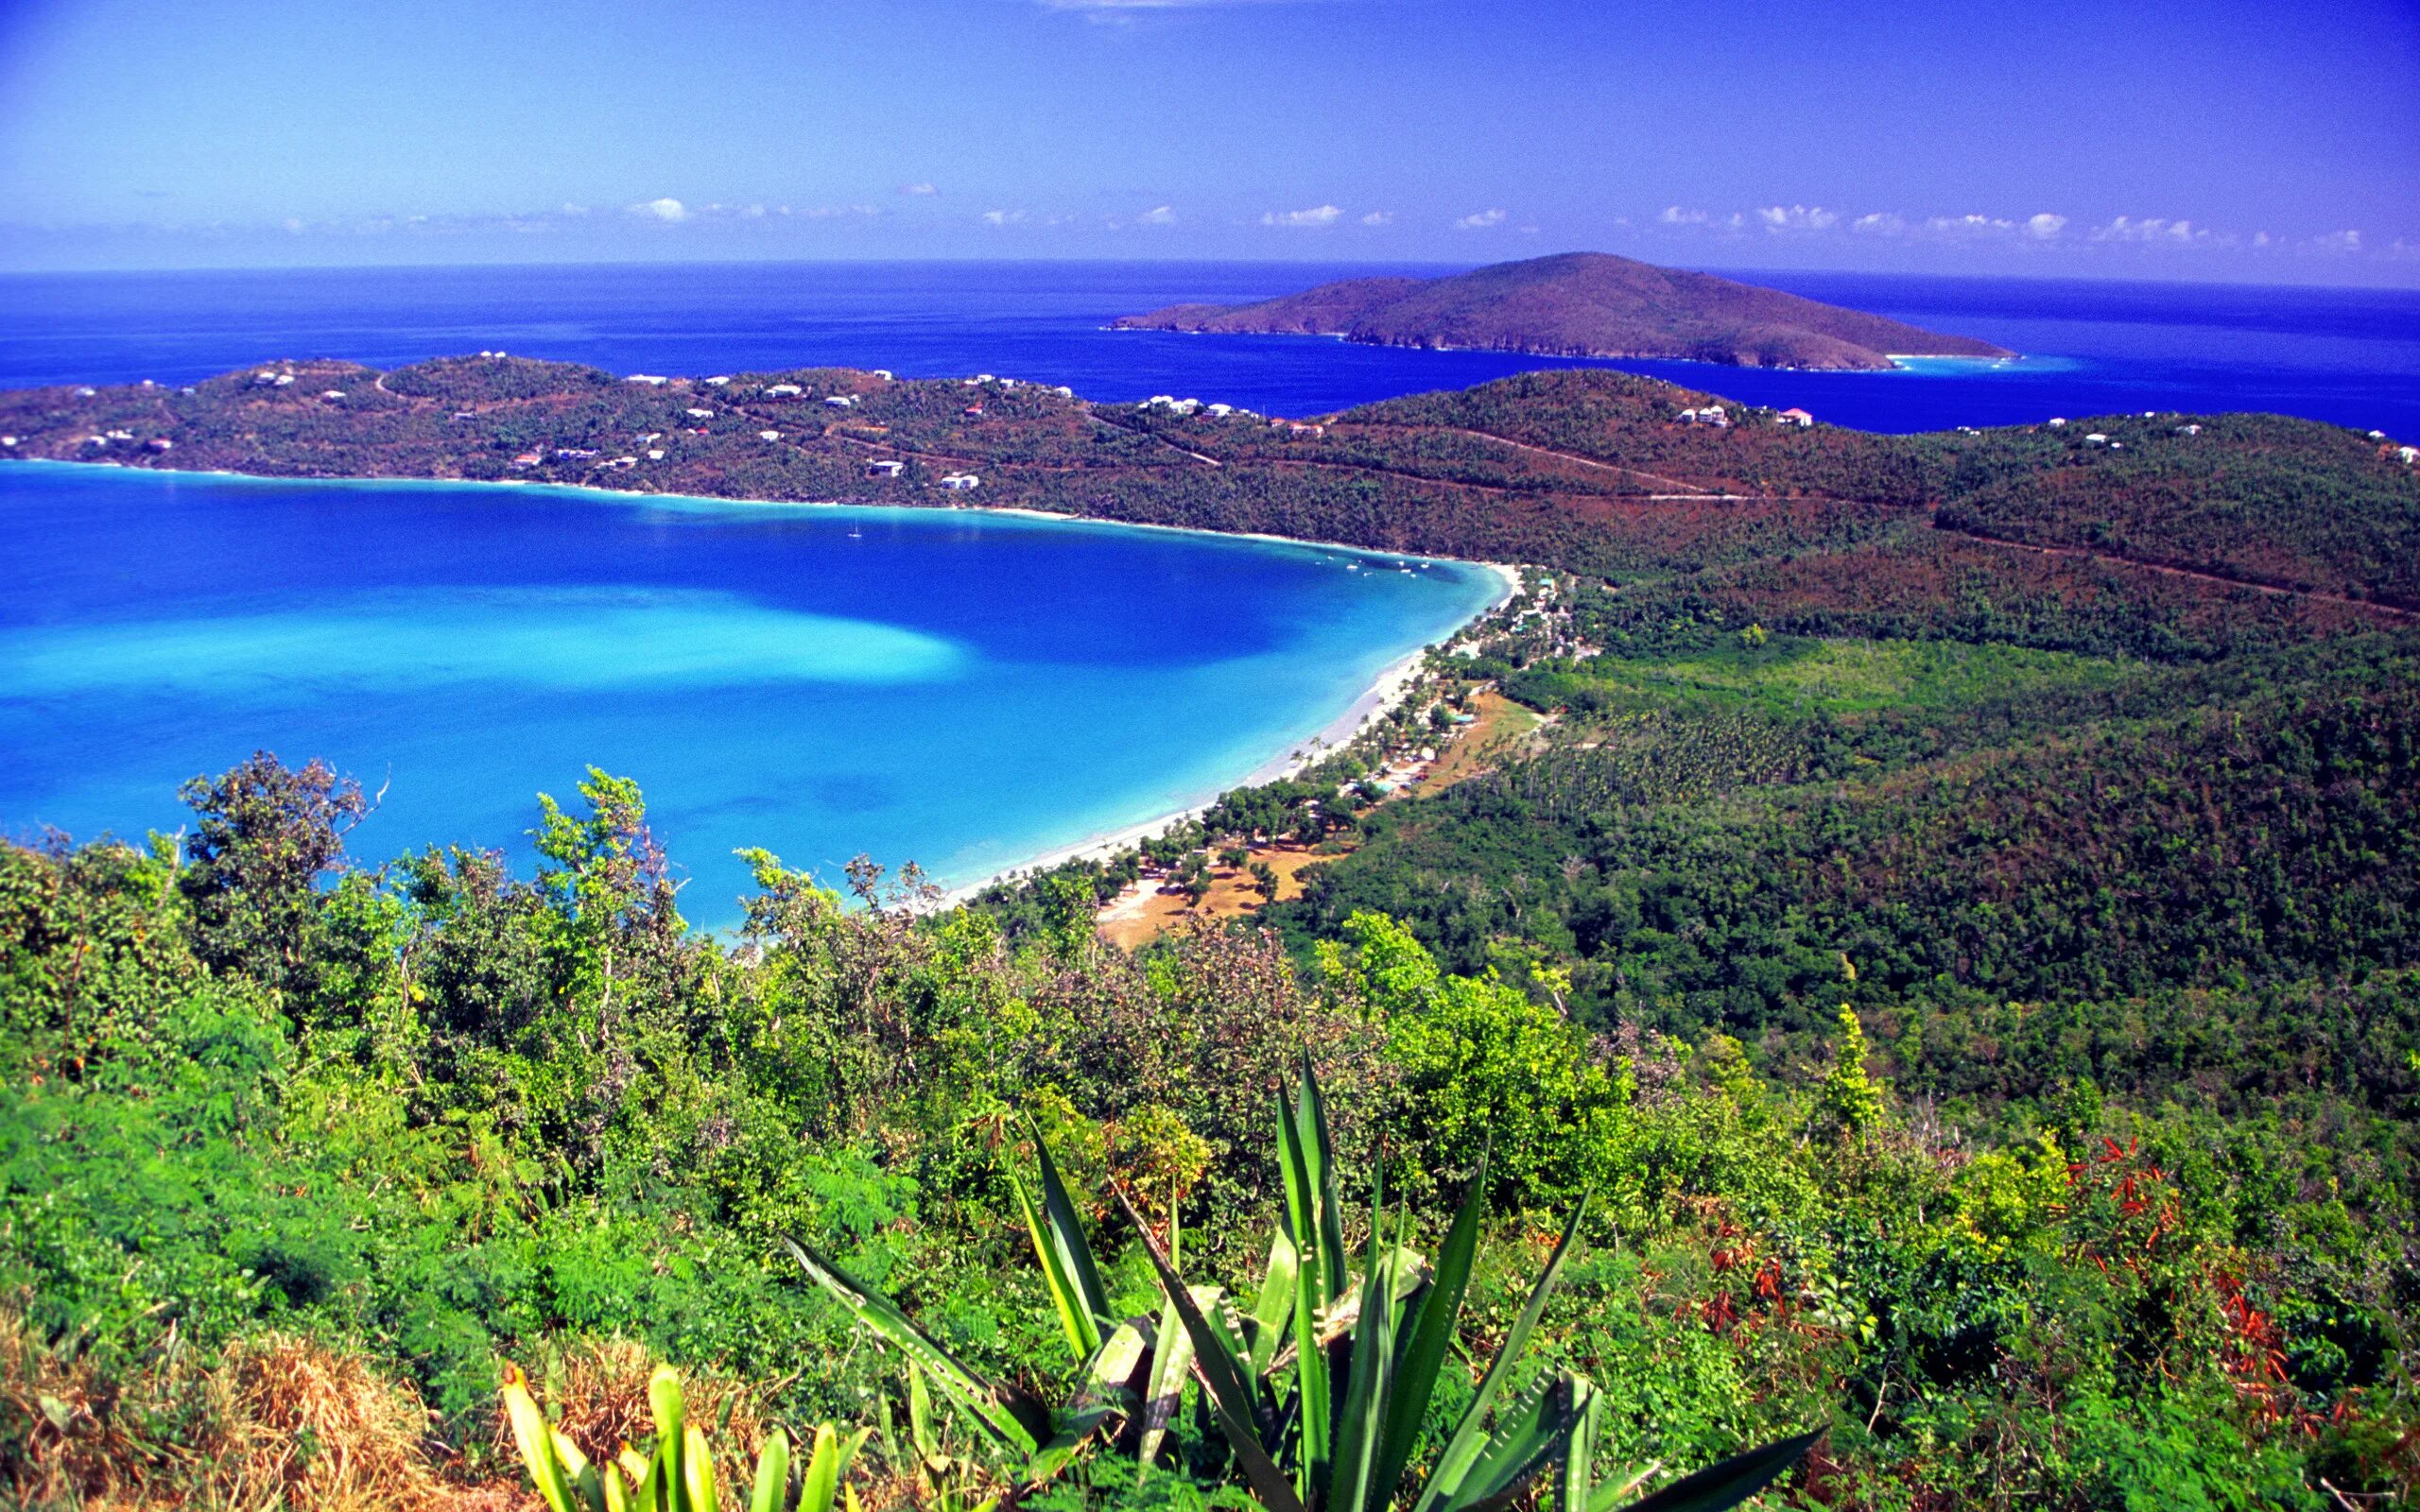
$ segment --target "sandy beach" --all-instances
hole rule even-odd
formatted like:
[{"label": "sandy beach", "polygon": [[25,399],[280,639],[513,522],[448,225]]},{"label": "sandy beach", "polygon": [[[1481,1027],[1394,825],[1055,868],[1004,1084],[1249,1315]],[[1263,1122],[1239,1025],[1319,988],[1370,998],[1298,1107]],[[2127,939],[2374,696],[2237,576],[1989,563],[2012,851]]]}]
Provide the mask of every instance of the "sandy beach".
[{"label": "sandy beach", "polygon": [[[1427,649],[1423,646],[1388,664],[1344,712],[1310,736],[1288,743],[1279,753],[1193,804],[1111,832],[1096,834],[999,869],[978,881],[948,890],[940,902],[945,907],[963,902],[995,883],[1017,874],[1046,870],[1076,860],[1106,860],[1175,825],[1199,816],[1225,791],[1281,780],[1298,771],[1401,703],[1413,687]],[[1495,562],[1467,562],[1497,576],[1500,592],[1464,626],[1496,610],[1523,591],[1518,568]]]}]

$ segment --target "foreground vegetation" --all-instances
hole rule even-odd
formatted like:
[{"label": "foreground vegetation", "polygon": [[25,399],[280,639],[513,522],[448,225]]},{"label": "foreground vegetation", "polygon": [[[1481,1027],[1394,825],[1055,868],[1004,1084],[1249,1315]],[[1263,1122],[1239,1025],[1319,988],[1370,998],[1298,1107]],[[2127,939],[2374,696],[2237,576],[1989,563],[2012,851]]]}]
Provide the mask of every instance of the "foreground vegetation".
[{"label": "foreground vegetation", "polygon": [[[1421,1213],[1481,1169],[1500,1219],[1476,1244],[1461,1335],[1477,1349],[1512,1320],[1559,1213],[1587,1199],[1522,1383],[1576,1370],[1602,1393],[1592,1485],[1695,1467],[1810,1423],[1830,1429],[1792,1492],[1834,1505],[2057,1504],[2321,1504],[2319,1487],[2403,1484],[2409,1165],[2389,1110],[2323,1091],[2248,1120],[2198,1102],[2105,1097],[2082,1074],[1969,1121],[1890,1086],[1854,1010],[1806,1041],[1668,1035],[1633,1020],[1600,1039],[1556,1008],[1553,987],[1450,972],[1398,923],[1357,914],[1306,981],[1266,936],[1201,931],[1133,960],[1096,944],[1084,911],[1012,948],[984,914],[909,915],[866,869],[857,909],[765,857],[740,941],[686,933],[633,789],[601,775],[540,818],[538,876],[516,881],[495,857],[437,850],[314,886],[359,798],[330,773],[262,761],[192,791],[199,822],[183,851],[112,845],[0,851],[9,1110],[0,1125],[0,1264],[15,1332],[0,1473],[36,1503],[119,1484],[168,1501],[205,1482],[233,1409],[163,1381],[291,1336],[362,1366],[434,1414],[407,1456],[438,1486],[507,1476],[494,1418],[500,1359],[570,1361],[587,1339],[624,1335],[795,1423],[898,1421],[912,1384],[778,1248],[786,1235],[898,1299],[956,1359],[1036,1395],[1057,1395],[1072,1366],[1015,1195],[1046,1143],[1092,1234],[1110,1316],[1156,1316],[1160,1291],[1145,1232],[1109,1195],[1126,1190],[1182,1230],[1189,1272],[1253,1297],[1286,1190],[1266,1137],[1270,1097],[1306,1049],[1324,1088],[1341,1185],[1389,1177]],[[1192,1400],[1167,1422],[1169,1473],[1082,1455],[1031,1499],[1055,1505],[1179,1499],[1229,1452],[1205,1406]],[[962,1416],[940,1429],[949,1495],[1001,1494],[1021,1473]],[[868,1491],[929,1502],[927,1455],[870,1447]],[[1412,1452],[1424,1464],[1478,1382],[1450,1366]],[[1404,1242],[1432,1255],[1443,1235],[1415,1221]]]}]

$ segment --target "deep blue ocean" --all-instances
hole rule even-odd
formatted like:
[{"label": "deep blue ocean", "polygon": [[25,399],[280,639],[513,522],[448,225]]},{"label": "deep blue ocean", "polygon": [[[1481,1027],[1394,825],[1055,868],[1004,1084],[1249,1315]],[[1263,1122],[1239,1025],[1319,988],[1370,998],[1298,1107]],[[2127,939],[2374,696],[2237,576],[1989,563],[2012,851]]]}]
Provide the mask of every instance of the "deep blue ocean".
[{"label": "deep blue ocean", "polygon": [[[1118,402],[1165,391],[1295,416],[1416,391],[1461,387],[1557,362],[1519,356],[1354,347],[1322,338],[1229,338],[1103,330],[1109,318],[1183,301],[1245,301],[1369,272],[1442,273],[1449,268],[1302,264],[919,263],[687,265],[0,276],[0,387],[64,382],[184,381],[273,357],[335,356],[383,366],[485,349],[592,363],[614,370],[695,374],[821,364],[888,368],[912,377],[991,372],[1069,385],[1087,398]],[[1730,270],[1734,276],[1999,344],[2026,356],[2001,368],[1957,364],[1883,374],[1764,372],[1673,362],[1614,364],[1753,403],[1806,406],[1824,421],[1891,432],[2147,409],[2273,411],[2420,438],[2420,292]]]},{"label": "deep blue ocean", "polygon": [[[699,922],[730,923],[745,879],[730,851],[761,845],[830,879],[860,850],[959,884],[1207,798],[1337,718],[1389,662],[1448,633],[1495,592],[1491,576],[1445,563],[1408,572],[1331,550],[985,515],[648,502],[562,490],[261,482],[11,464],[0,472],[0,833],[141,832],[178,824],[175,784],[266,747],[293,761],[323,755],[387,796],[354,845],[372,860],[437,841],[526,850],[538,791],[566,799],[590,763],[641,781]],[[385,366],[481,349],[678,374],[841,363],[919,376],[988,372],[1058,383],[1108,402],[1168,391],[1295,416],[1552,365],[1520,356],[1362,348],[1318,338],[1203,337],[1103,330],[1113,316],[1184,300],[1247,301],[1374,268],[1291,265],[925,264],[476,268],[0,277],[0,385],[191,379],[275,357],[337,356]],[[1872,374],[1760,372],[1668,362],[1618,365],[1754,403],[1804,405],[1826,421],[1892,432],[2134,410],[2270,410],[2420,438],[2420,293],[1753,273],[1760,282],[2010,347],[2022,360]]]}]

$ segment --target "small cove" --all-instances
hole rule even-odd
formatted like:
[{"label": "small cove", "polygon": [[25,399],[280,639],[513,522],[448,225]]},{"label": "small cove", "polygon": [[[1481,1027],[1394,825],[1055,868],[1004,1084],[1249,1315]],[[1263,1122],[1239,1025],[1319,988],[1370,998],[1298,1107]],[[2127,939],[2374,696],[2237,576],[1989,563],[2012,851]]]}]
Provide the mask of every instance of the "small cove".
[{"label": "small cove", "polygon": [[759,845],[830,880],[859,851],[959,886],[1058,849],[1201,802],[1340,717],[1389,664],[1454,630],[1501,592],[1488,569],[1322,547],[984,512],[741,504],[537,487],[271,480],[20,464],[0,468],[0,543],[17,566],[0,618],[0,828],[22,838],[45,826],[133,837],[181,823],[175,785],[265,747],[292,763],[322,755],[387,797],[352,844],[370,862],[441,841],[501,848],[522,862],[541,790],[567,799],[589,764],[640,782],[660,837],[690,878],[683,907],[700,924],[733,923],[746,878],[732,850]]}]

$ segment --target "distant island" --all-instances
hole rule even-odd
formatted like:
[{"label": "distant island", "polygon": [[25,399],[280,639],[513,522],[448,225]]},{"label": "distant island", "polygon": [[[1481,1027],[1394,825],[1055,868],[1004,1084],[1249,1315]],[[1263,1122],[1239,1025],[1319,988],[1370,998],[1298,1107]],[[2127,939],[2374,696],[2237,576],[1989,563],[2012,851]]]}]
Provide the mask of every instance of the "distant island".
[{"label": "distant island", "polygon": [[1706,274],[1672,269],[1610,254],[1580,252],[1499,264],[1436,280],[1381,277],[1331,283],[1293,295],[1244,305],[1182,304],[1114,320],[1113,327],[1193,333],[1338,335],[1358,343],[1439,349],[1478,349],[1570,357],[1686,359],[1732,366],[1849,370],[1888,369],[1894,355],[2003,357],[2013,353],[1982,340],[1930,332],[1897,321]]}]

